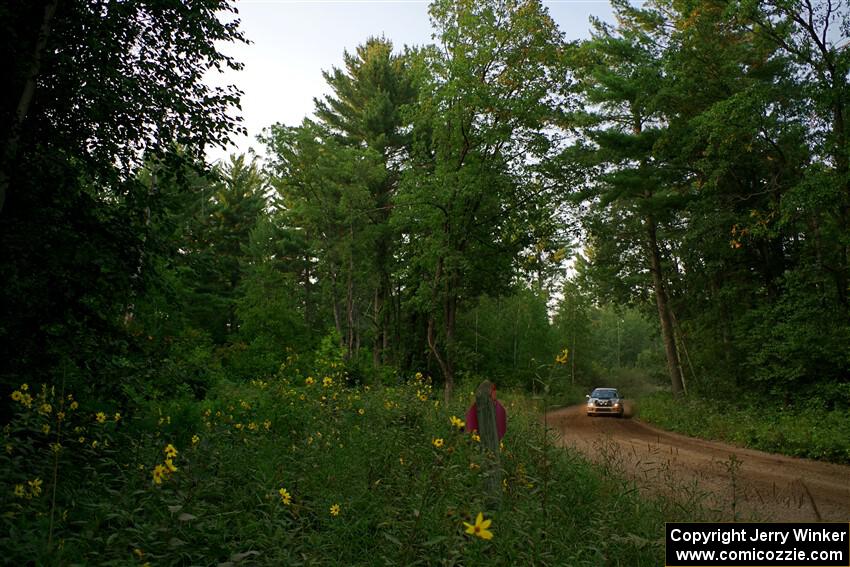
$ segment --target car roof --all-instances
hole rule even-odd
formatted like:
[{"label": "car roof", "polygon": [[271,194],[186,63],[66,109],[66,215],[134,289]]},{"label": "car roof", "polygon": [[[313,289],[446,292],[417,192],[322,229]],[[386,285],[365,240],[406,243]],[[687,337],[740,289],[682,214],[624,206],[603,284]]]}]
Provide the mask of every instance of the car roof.
[{"label": "car roof", "polygon": [[611,391],[615,391],[618,389],[616,388],[603,387],[601,388],[594,388],[594,391],[604,391],[608,390]]}]

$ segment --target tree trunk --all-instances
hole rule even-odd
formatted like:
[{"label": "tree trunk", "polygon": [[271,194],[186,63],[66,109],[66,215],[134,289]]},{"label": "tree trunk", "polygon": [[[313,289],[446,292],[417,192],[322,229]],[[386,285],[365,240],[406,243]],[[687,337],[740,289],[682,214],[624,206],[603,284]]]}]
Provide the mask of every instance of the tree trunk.
[{"label": "tree trunk", "polygon": [[575,383],[575,368],[576,346],[576,331],[575,329],[576,319],[574,316],[573,325],[573,330],[571,350],[569,354],[570,358],[571,368],[571,384],[574,385]]},{"label": "tree trunk", "polygon": [[380,291],[378,287],[375,290],[373,302],[373,326],[374,330],[373,345],[373,367],[378,368],[381,363],[381,357],[384,344],[383,329],[380,320],[382,308],[380,298]]},{"label": "tree trunk", "polygon": [[457,304],[457,295],[450,290],[455,288],[450,285],[445,303],[445,335],[446,339],[445,356],[445,370],[444,374],[445,384],[444,398],[447,406],[454,391],[454,368],[453,364],[455,335]]},{"label": "tree trunk", "polygon": [[[347,321],[348,325],[347,330],[346,341],[347,353],[346,360],[351,358],[354,345],[354,293],[353,274],[354,270],[353,263],[353,250],[349,250],[349,256],[347,280]],[[350,225],[350,239],[351,246],[353,249],[354,237],[353,225]]]},{"label": "tree trunk", "polygon": [[3,151],[0,163],[0,212],[2,212],[10,182],[9,167],[16,159],[22,127],[35,93],[36,81],[40,70],[42,55],[46,48],[51,29],[51,23],[58,6],[58,0],[52,0],[46,4],[41,24],[24,85],[16,107],[14,117],[10,126],[7,138],[4,140]]},{"label": "tree trunk", "polygon": [[[450,345],[454,338],[454,324],[450,317],[448,291],[444,297],[443,304],[445,320],[444,325],[445,337],[447,345],[445,353],[441,353],[438,344],[436,333],[436,320],[433,312],[429,312],[426,335],[430,353],[437,362],[444,380],[444,396],[447,404],[450,399],[454,385],[453,367],[451,362]],[[443,280],[443,259],[441,256],[437,263],[433,280],[434,297]]]},{"label": "tree trunk", "polygon": [[657,227],[653,217],[650,213],[645,218],[653,283],[660,323],[667,361],[668,370],[671,380],[673,394],[677,396],[682,395],[684,391],[679,360],[667,296],[664,285],[660,253],[657,240]]},{"label": "tree trunk", "polygon": [[307,330],[308,338],[312,339],[313,320],[314,316],[313,313],[311,271],[309,255],[305,253],[304,260],[304,314],[307,325]]},{"label": "tree trunk", "polygon": [[332,284],[331,289],[331,296],[335,328],[339,339],[339,345],[340,347],[344,346],[343,342],[344,340],[341,317],[339,300],[337,296],[338,292],[337,281],[337,276],[335,272],[332,272],[331,279]]},{"label": "tree trunk", "polygon": [[847,138],[844,117],[844,106],[841,95],[845,85],[841,84],[841,88],[836,88],[834,94],[837,98],[833,110],[833,124],[832,128],[835,139],[835,149],[833,153],[839,178],[843,186],[843,194],[838,209],[838,223],[842,238],[837,239],[838,251],[838,264],[835,274],[838,301],[841,308],[846,314],[848,310],[848,247],[846,243],[846,237],[850,228],[848,219],[850,202],[850,164],[847,154]]},{"label": "tree trunk", "polygon": [[144,212],[145,216],[145,231],[142,235],[140,249],[137,263],[135,271],[130,277],[131,283],[128,300],[125,306],[124,323],[126,325],[133,321],[135,316],[135,301],[140,288],[143,274],[147,239],[151,223],[151,209],[150,202],[156,190],[156,171],[151,171],[151,179],[148,187],[147,202]]}]

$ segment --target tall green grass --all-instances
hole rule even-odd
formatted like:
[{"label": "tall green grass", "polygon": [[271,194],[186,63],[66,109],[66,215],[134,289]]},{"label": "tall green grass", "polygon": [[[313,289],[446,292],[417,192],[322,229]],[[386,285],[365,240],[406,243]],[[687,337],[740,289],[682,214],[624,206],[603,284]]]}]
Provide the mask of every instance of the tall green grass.
[{"label": "tall green grass", "polygon": [[639,403],[641,419],[663,428],[697,437],[723,441],[746,447],[793,456],[850,464],[850,409],[785,408],[769,402],[761,403],[751,401],[737,405],[727,402],[715,401],[692,397],[676,400],[668,393],[657,393],[642,398]]},{"label": "tall green grass", "polygon": [[[556,448],[523,396],[505,396],[510,425],[499,456],[504,477],[500,506],[491,506],[485,492],[485,463],[479,443],[451,423],[452,415],[462,418],[471,398],[462,392],[448,409],[426,379],[416,376],[393,388],[347,387],[342,374],[330,367],[314,377],[290,372],[272,381],[220,385],[205,401],[175,400],[153,404],[130,415],[114,416],[114,411],[82,404],[71,411],[67,394],[44,389],[27,405],[16,399],[17,415],[4,429],[3,474],[0,552],[9,564],[70,565],[198,565],[221,564],[284,565],[659,565],[663,560],[663,521],[695,519],[695,511],[682,509],[673,502],[641,496],[630,483],[599,470],[572,452]],[[480,512],[491,523],[492,540],[465,533]]]}]

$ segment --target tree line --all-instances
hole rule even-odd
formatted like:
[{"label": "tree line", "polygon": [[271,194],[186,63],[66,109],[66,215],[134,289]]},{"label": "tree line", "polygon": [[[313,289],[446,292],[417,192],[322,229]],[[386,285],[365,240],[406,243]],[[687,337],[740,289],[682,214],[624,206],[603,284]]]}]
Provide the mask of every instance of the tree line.
[{"label": "tree line", "polygon": [[[38,374],[97,396],[128,400],[186,392],[201,396],[218,378],[245,379],[272,375],[294,359],[341,351],[351,380],[393,382],[399,376],[425,370],[443,383],[447,398],[464,375],[485,375],[530,388],[545,375],[588,384],[625,365],[663,376],[675,394],[691,391],[716,396],[752,391],[791,399],[805,387],[844,395],[848,386],[848,219],[850,184],[846,126],[848,6],[842,2],[812,4],[804,0],[659,0],[638,6],[614,0],[615,22],[593,21],[589,40],[566,39],[540,1],[434,1],[429,8],[436,43],[397,49],[388,38],[369,38],[324,75],[330,94],[315,100],[315,113],[298,126],[272,125],[260,136],[267,157],[238,156],[208,169],[203,151],[238,129],[238,89],[204,86],[204,71],[239,64],[216,51],[216,41],[244,41],[227,2],[136,4],[50,2],[7,7],[5,50],[14,62],[14,83],[3,96],[0,231],[2,382],[9,387]],[[553,359],[566,348],[568,361],[551,371]]]}]

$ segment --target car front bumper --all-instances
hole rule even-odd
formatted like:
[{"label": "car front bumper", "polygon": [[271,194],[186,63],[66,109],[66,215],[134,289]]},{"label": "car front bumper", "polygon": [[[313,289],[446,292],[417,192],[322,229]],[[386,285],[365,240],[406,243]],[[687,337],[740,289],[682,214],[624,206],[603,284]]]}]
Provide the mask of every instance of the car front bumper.
[{"label": "car front bumper", "polygon": [[611,406],[587,406],[586,410],[588,415],[620,415],[624,412],[622,406],[617,407]]}]

